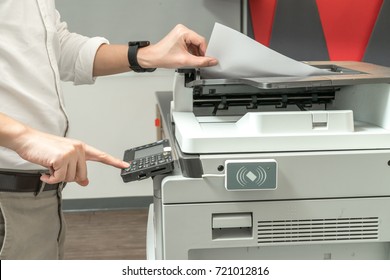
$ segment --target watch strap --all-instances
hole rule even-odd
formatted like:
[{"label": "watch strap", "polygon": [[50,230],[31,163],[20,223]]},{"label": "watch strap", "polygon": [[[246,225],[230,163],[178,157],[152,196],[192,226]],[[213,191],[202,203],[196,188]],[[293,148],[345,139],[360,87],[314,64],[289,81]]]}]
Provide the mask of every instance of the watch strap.
[{"label": "watch strap", "polygon": [[140,66],[137,59],[138,49],[149,45],[149,41],[141,41],[137,42],[129,42],[128,55],[128,60],[130,65],[129,67],[135,72],[141,73],[144,72],[151,72],[155,71],[156,68],[144,68]]}]

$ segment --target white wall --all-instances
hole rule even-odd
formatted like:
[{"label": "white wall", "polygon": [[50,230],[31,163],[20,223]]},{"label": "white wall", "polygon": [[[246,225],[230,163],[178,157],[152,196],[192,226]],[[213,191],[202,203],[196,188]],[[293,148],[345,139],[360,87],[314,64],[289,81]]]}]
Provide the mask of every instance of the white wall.
[{"label": "white wall", "polygon": [[68,24],[70,29],[87,36],[104,36],[113,43],[126,43],[131,40],[148,40],[155,43],[168,33],[176,24],[181,23],[187,26],[207,38],[210,36],[214,23],[218,22],[236,29],[240,31],[241,25],[241,0],[81,0],[56,0],[56,6],[63,18]]}]

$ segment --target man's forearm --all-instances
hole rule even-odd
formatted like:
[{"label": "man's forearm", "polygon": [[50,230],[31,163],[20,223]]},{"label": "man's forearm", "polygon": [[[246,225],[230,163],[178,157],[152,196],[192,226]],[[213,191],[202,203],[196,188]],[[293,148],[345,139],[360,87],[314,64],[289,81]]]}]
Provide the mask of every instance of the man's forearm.
[{"label": "man's forearm", "polygon": [[127,55],[128,51],[128,45],[114,45],[102,44],[99,48],[95,56],[93,72],[93,76],[95,77],[116,74],[130,71]]}]

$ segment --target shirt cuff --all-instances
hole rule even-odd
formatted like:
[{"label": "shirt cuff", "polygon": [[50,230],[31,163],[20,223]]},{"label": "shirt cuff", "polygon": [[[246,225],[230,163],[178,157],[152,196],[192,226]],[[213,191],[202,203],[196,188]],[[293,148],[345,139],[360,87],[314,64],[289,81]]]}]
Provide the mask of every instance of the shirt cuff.
[{"label": "shirt cuff", "polygon": [[82,48],[81,48],[76,62],[75,69],[75,76],[74,83],[75,85],[86,84],[93,84],[96,79],[93,75],[93,66],[96,53],[99,47],[103,44],[109,44],[108,40],[102,37],[93,37],[86,41]]}]

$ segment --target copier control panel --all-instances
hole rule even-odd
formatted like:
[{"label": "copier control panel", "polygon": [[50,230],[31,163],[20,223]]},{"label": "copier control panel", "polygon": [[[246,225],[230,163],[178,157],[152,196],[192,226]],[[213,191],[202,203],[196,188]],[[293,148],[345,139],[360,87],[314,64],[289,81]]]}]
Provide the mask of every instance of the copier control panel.
[{"label": "copier control panel", "polygon": [[124,182],[128,182],[132,181],[145,179],[156,175],[163,174],[171,172],[174,168],[173,157],[172,158],[171,148],[168,140],[164,139],[156,142],[134,148],[126,150],[124,154],[124,161],[129,162],[130,166],[128,168],[122,169],[121,176]]}]

